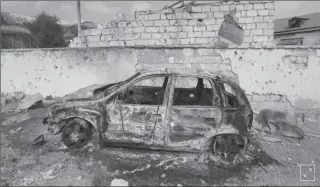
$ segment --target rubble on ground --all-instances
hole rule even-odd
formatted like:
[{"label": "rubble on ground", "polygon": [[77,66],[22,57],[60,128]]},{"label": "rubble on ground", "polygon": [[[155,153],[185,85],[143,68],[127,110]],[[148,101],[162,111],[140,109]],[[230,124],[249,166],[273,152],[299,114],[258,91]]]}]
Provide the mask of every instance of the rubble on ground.
[{"label": "rubble on ground", "polygon": [[127,181],[126,181],[122,179],[118,179],[116,178],[112,180],[110,186],[129,186]]}]

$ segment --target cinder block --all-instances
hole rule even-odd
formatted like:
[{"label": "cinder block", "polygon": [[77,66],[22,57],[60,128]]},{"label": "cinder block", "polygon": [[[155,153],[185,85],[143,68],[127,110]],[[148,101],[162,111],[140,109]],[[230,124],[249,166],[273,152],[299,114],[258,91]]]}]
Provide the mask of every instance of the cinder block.
[{"label": "cinder block", "polygon": [[224,17],[224,13],[222,12],[214,12],[214,17],[217,18],[223,18]]},{"label": "cinder block", "polygon": [[136,27],[134,28],[133,29],[133,33],[140,33],[145,32],[145,28],[143,27]]},{"label": "cinder block", "polygon": [[258,10],[258,15],[261,16],[268,16],[270,11],[271,10]]},{"label": "cinder block", "polygon": [[178,38],[178,33],[169,33],[170,38],[174,39],[177,38]]},{"label": "cinder block", "polygon": [[154,23],[155,26],[169,26],[169,20],[155,20]]},{"label": "cinder block", "polygon": [[111,33],[109,28],[105,29],[103,29],[102,32],[103,35],[110,34]]},{"label": "cinder block", "polygon": [[221,26],[219,25],[207,25],[206,30],[209,31],[218,31],[219,30]]},{"label": "cinder block", "polygon": [[263,16],[257,16],[255,17],[254,18],[254,22],[264,22]]},{"label": "cinder block", "polygon": [[191,15],[193,20],[194,19],[203,19],[207,18],[207,14],[205,13],[193,13]]},{"label": "cinder block", "polygon": [[197,12],[202,12],[202,10],[201,6],[192,6],[191,11],[194,12],[199,13]]},{"label": "cinder block", "polygon": [[192,19],[192,15],[190,13],[184,12],[183,15],[182,19]]},{"label": "cinder block", "polygon": [[245,10],[245,9],[244,5],[239,4],[241,5],[236,5],[236,9],[237,11],[241,10]]},{"label": "cinder block", "polygon": [[211,6],[207,5],[205,5],[201,7],[202,12],[209,12],[211,8]]},{"label": "cinder block", "polygon": [[263,6],[267,9],[274,9],[275,8],[274,3],[267,3]]},{"label": "cinder block", "polygon": [[150,15],[143,15],[135,14],[136,21],[137,20],[148,20],[148,16]]},{"label": "cinder block", "polygon": [[253,10],[253,5],[251,4],[245,4],[244,6],[245,10]]},{"label": "cinder block", "polygon": [[149,14],[149,20],[159,20],[160,18],[160,14]]},{"label": "cinder block", "polygon": [[128,23],[127,26],[128,27],[138,27],[138,22],[136,21],[132,21]]},{"label": "cinder block", "polygon": [[177,19],[183,19],[183,16],[184,12],[179,12],[175,13],[176,20]]},{"label": "cinder block", "polygon": [[248,10],[247,12],[247,16],[252,17],[254,17],[258,15],[257,10]]},{"label": "cinder block", "polygon": [[259,9],[264,9],[264,5],[262,4],[256,4],[258,3],[254,4],[254,9],[258,10]]},{"label": "cinder block", "polygon": [[206,38],[196,38],[195,43],[198,44],[208,44],[208,39]]},{"label": "cinder block", "polygon": [[275,19],[271,16],[264,16],[263,19],[264,22],[273,22],[274,20]]},{"label": "cinder block", "polygon": [[273,23],[268,23],[268,28],[270,29],[274,29],[274,23],[272,22]]},{"label": "cinder block", "polygon": [[166,27],[165,26],[165,30],[168,32],[179,32],[179,31],[178,27],[170,26]]},{"label": "cinder block", "polygon": [[268,29],[268,24],[266,23],[256,23],[258,29],[259,28],[264,29]]},{"label": "cinder block", "polygon": [[263,30],[261,29],[253,29],[255,30],[251,30],[250,34],[253,35],[257,36],[258,35],[263,35]]},{"label": "cinder block", "polygon": [[208,37],[209,38],[216,37],[216,33],[214,32],[203,32],[202,35],[202,37],[205,37],[203,38]]},{"label": "cinder block", "polygon": [[202,32],[189,32],[188,35],[188,37],[197,38],[202,37]]},{"label": "cinder block", "polygon": [[186,32],[192,32],[193,30],[193,26],[182,26],[182,27],[181,31]]},{"label": "cinder block", "polygon": [[211,6],[210,11],[213,12],[219,11],[220,6],[216,5],[212,5],[214,6]]},{"label": "cinder block", "polygon": [[192,29],[196,32],[202,32],[206,31],[206,27],[204,26],[194,26],[194,29]]},{"label": "cinder block", "polygon": [[248,42],[252,42],[253,40],[252,36],[245,36],[243,42],[248,43]]},{"label": "cinder block", "polygon": [[188,20],[188,25],[193,26],[197,25],[198,21],[199,20]]},{"label": "cinder block", "polygon": [[175,19],[175,14],[167,14],[166,17],[168,20],[171,20]]},{"label": "cinder block", "polygon": [[255,29],[256,28],[256,24],[254,23],[248,23],[250,24],[246,24],[246,29]]},{"label": "cinder block", "polygon": [[154,25],[154,21],[141,21],[142,25],[145,27],[149,27]]},{"label": "cinder block", "polygon": [[216,23],[215,19],[204,19],[203,22],[204,24],[208,25],[212,24],[216,24]]},{"label": "cinder block", "polygon": [[159,32],[159,28],[157,27],[146,27],[146,32],[154,33]]},{"label": "cinder block", "polygon": [[[175,20],[175,24],[173,25],[179,25],[184,26],[188,25],[188,20]],[[172,21],[174,20],[169,20]],[[189,21],[191,21],[190,19]],[[171,23],[171,22],[170,21],[170,23]]]},{"label": "cinder block", "polygon": [[222,11],[230,11],[230,6],[228,5],[220,5],[220,6],[219,10]]},{"label": "cinder block", "polygon": [[187,38],[188,34],[185,32],[179,32],[178,34],[178,38]]}]

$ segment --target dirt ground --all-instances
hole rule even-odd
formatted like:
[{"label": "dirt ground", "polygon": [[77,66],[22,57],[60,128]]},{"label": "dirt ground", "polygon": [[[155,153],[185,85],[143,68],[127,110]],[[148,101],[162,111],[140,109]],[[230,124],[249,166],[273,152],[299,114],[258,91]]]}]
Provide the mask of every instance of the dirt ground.
[{"label": "dirt ground", "polygon": [[[160,152],[119,148],[99,148],[96,141],[91,142],[83,150],[73,151],[67,150],[60,141],[60,136],[54,136],[46,133],[46,127],[42,125],[42,120],[46,113],[46,109],[42,108],[20,113],[9,113],[10,108],[14,108],[17,104],[11,104],[1,108],[1,186],[34,186],[38,185],[45,186],[49,185],[66,186],[108,186],[114,178],[127,180],[130,186],[149,185],[192,186],[237,185],[246,186],[267,185],[320,186],[320,138],[306,137],[301,141],[281,137],[282,142],[270,142],[263,140],[259,140],[261,147],[271,156],[278,160],[282,165],[269,164],[265,166],[251,165],[243,169],[231,171],[211,164],[204,164],[197,161],[197,156],[183,153]],[[33,146],[32,141],[41,134],[45,134],[45,144]],[[316,181],[300,181],[300,167],[302,167],[301,173],[302,179],[312,180],[314,176]],[[306,166],[300,164],[311,164],[311,169]],[[315,173],[311,170],[315,165]]]}]

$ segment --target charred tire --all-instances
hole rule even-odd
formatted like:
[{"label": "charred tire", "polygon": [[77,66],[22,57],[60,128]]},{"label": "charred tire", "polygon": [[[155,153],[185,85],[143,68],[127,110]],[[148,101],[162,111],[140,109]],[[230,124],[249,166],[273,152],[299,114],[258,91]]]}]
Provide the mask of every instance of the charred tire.
[{"label": "charred tire", "polygon": [[217,136],[213,138],[211,146],[211,152],[220,159],[229,162],[233,162],[236,155],[240,153],[244,148],[245,144],[245,140],[243,138],[236,134],[224,134],[220,135],[217,135]]},{"label": "charred tire", "polygon": [[91,124],[84,120],[77,118],[70,120],[64,128],[62,134],[62,140],[63,142],[68,148],[73,149],[78,149],[84,147],[92,138],[92,128]]}]

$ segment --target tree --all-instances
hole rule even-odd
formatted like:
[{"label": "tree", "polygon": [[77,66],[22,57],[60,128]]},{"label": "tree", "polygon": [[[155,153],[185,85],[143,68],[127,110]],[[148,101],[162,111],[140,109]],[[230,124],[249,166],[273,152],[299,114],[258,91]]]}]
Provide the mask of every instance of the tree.
[{"label": "tree", "polygon": [[25,24],[30,30],[37,41],[43,48],[49,48],[66,47],[68,46],[66,41],[64,39],[63,34],[64,36],[64,31],[62,26],[58,23],[59,19],[55,16],[51,16],[43,12],[38,15],[37,16],[35,20],[30,23]]}]

